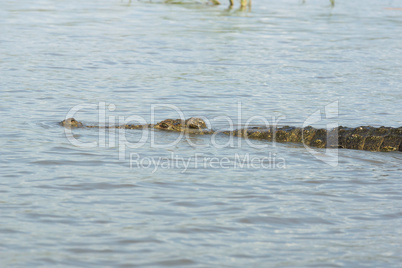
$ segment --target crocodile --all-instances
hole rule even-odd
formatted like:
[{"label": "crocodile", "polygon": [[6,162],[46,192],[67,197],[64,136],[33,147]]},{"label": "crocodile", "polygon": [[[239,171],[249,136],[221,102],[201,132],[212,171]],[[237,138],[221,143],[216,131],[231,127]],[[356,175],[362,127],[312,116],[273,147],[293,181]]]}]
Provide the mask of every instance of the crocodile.
[{"label": "crocodile", "polygon": [[[309,126],[304,128],[287,126],[277,127],[273,126],[255,127],[224,131],[215,131],[207,128],[205,121],[200,118],[192,117],[185,120],[179,119],[167,119],[155,124],[135,125],[128,124],[117,126],[105,126],[105,128],[114,128],[137,129],[151,128],[160,130],[182,132],[201,135],[222,133],[228,135],[241,137],[249,139],[255,139],[279,142],[304,143],[307,146],[319,148],[338,148],[385,152],[392,151],[402,151],[402,127],[395,128],[380,126],[382,127],[363,126],[351,128],[340,126],[330,130],[324,129],[320,129]],[[68,118],[59,123],[66,128],[100,128],[100,126],[87,126],[73,118]]]},{"label": "crocodile", "polygon": [[[129,124],[114,126],[104,126],[104,128],[116,128],[133,129],[137,129],[152,128],[160,130],[172,131],[181,132],[181,131],[194,134],[213,134],[213,130],[208,130],[205,121],[202,119],[193,117],[185,120],[179,119],[167,119],[157,123],[158,124],[153,124],[137,125]],[[74,118],[69,118],[60,122],[59,124],[64,127],[69,129],[74,128],[102,128],[101,126],[91,125],[85,125]]]}]

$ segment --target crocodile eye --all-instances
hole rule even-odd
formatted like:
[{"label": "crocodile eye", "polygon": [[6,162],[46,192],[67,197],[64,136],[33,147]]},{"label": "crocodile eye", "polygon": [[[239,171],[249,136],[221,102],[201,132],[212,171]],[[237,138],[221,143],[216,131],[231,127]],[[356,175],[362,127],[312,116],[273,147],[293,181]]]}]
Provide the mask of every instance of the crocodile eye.
[{"label": "crocodile eye", "polygon": [[166,123],[162,123],[160,126],[163,128],[168,128],[168,125]]}]

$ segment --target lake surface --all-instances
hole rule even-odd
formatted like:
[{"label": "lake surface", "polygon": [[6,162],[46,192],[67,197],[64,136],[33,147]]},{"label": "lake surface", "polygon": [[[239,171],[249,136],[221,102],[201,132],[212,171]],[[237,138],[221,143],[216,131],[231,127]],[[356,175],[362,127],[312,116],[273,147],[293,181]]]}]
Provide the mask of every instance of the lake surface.
[{"label": "lake surface", "polygon": [[8,267],[177,266],[206,267],[342,267],[400,267],[402,260],[402,158],[401,152],[379,153],[351,150],[323,151],[301,145],[239,140],[217,135],[179,137],[178,133],[157,131],[76,129],[69,133],[57,123],[70,115],[87,124],[99,124],[99,120],[117,124],[126,120],[153,123],[163,119],[196,116],[205,118],[212,129],[231,129],[247,124],[260,125],[265,118],[270,124],[303,126],[307,122],[319,127],[339,125],[354,127],[363,125],[400,127],[402,123],[402,13],[399,1],[337,1],[334,8],[326,1],[254,1],[252,10],[227,9],[227,5],[215,6],[193,1],[166,3],[159,1],[18,1],[0,0],[0,114],[3,121],[0,127],[0,267]]}]

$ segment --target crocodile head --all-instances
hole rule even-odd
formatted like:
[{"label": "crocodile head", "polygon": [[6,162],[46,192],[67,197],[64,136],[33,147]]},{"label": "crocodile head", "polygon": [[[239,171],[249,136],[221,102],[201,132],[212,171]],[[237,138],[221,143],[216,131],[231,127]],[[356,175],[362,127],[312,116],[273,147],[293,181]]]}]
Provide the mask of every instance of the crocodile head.
[{"label": "crocodile head", "polygon": [[59,123],[63,126],[67,128],[76,128],[83,127],[83,124],[82,123],[77,121],[73,118],[70,118],[66,119]]},{"label": "crocodile head", "polygon": [[199,118],[192,117],[186,120],[185,121],[185,126],[186,124],[187,128],[198,129],[203,129],[207,128],[206,124],[204,120],[200,118]]},{"label": "crocodile head", "polygon": [[187,129],[202,129],[206,128],[206,124],[205,124],[204,120],[203,120],[199,118],[190,118],[186,120],[177,119],[173,120],[174,119],[167,119],[156,124],[154,128],[161,129],[175,131],[184,131]]},{"label": "crocodile head", "polygon": [[158,129],[168,130],[175,131],[181,131],[183,128],[184,127],[183,120],[179,119],[174,120],[172,119],[166,119],[156,124],[154,127]]}]

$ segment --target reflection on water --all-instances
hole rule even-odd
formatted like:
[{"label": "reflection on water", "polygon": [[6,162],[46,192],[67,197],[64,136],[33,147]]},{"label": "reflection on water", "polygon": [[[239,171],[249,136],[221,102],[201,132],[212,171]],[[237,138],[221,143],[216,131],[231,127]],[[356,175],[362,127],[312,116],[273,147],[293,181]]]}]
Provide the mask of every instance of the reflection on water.
[{"label": "reflection on water", "polygon": [[[279,124],[301,126],[308,117],[329,103],[339,100],[339,114],[335,122],[345,126],[372,125],[401,126],[401,15],[395,3],[371,0],[365,4],[337,1],[333,8],[328,1],[254,1],[251,10],[228,9],[226,5],[214,6],[192,1],[176,5],[146,1],[41,1],[32,2],[2,1],[0,11],[0,111],[3,121],[1,125],[0,198],[0,257],[2,266],[175,266],[181,265],[206,267],[225,266],[383,266],[398,267],[400,262],[401,188],[401,154],[340,150],[338,167],[332,167],[315,158],[301,145],[263,143],[269,146],[259,149],[244,142],[238,147],[213,146],[209,136],[192,136],[189,141],[200,146],[194,147],[184,140],[166,148],[155,148],[148,139],[141,148],[127,148],[123,160],[119,159],[119,147],[78,148],[71,144],[58,124],[72,107],[81,104],[115,104],[115,110],[107,110],[107,116],[140,116],[151,123],[151,105],[176,105],[188,116],[206,116],[217,129],[229,127],[224,115],[242,124],[254,115],[280,119]],[[74,137],[83,142],[98,141],[99,133],[94,128],[74,131]],[[98,120],[98,110],[88,108],[80,111],[75,117],[89,124]],[[176,110],[159,108],[153,121],[178,117]],[[163,144],[176,138],[176,133],[154,132],[155,142]],[[126,131],[127,140],[141,139],[142,130]],[[261,162],[239,166],[245,157]],[[216,137],[216,143],[226,144],[225,138]]]}]

